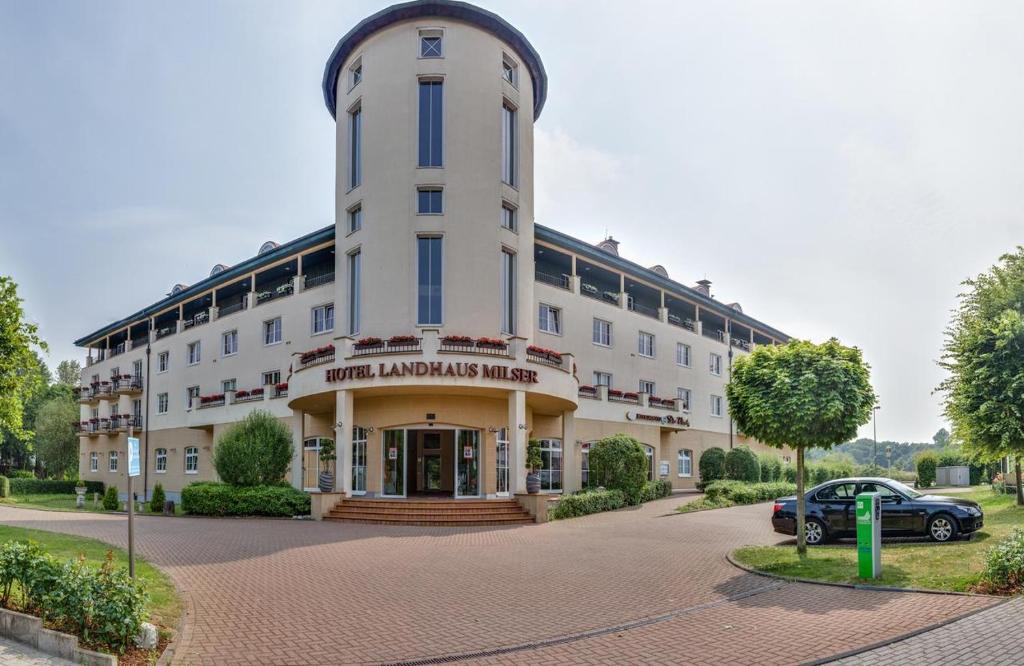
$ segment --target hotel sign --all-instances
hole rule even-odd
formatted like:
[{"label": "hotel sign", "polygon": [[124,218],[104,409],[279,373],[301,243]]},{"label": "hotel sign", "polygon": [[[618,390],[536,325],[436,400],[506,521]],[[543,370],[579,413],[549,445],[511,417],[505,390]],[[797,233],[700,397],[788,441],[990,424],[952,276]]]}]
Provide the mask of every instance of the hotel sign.
[{"label": "hotel sign", "polygon": [[473,378],[480,377],[488,380],[507,381],[530,384],[535,384],[539,382],[537,371],[500,365],[457,362],[415,362],[364,364],[326,369],[326,382],[340,382],[379,378],[404,377],[456,377]]},{"label": "hotel sign", "polygon": [[680,416],[668,415],[661,415],[645,414],[631,410],[626,412],[626,419],[632,421],[654,423],[666,426],[671,426],[679,428],[688,428],[689,424],[688,419]]}]

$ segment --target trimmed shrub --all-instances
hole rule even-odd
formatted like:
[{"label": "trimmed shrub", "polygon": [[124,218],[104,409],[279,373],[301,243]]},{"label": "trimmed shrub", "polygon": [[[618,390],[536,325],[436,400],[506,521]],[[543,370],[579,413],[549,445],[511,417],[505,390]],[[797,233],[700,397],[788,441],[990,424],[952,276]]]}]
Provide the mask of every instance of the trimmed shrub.
[{"label": "trimmed shrub", "polygon": [[278,483],[283,480],[293,454],[292,438],[289,429],[268,411],[254,410],[241,422],[231,427],[217,442],[214,454],[214,466],[221,480],[235,486],[260,486]]},{"label": "trimmed shrub", "polygon": [[633,505],[641,503],[644,485],[647,480],[648,470],[648,460],[642,445],[635,439],[623,434],[618,434],[601,440],[591,445],[589,456],[590,472],[596,485],[609,489],[622,491],[627,504]]},{"label": "trimmed shrub", "polygon": [[934,452],[930,451],[923,451],[917,455],[915,459],[917,472],[917,485],[922,488],[930,487],[935,481],[938,458]]},{"label": "trimmed shrub", "polygon": [[991,548],[986,555],[986,565],[982,578],[988,591],[1018,592],[1024,589],[1024,529],[1017,528],[1007,537]]},{"label": "trimmed shrub", "polygon": [[198,482],[186,486],[181,493],[182,509],[187,513],[195,515],[220,516],[246,516],[257,515],[262,516],[285,517],[310,514],[310,496],[286,484],[257,486],[237,486],[216,482]]},{"label": "trimmed shrub", "polygon": [[645,502],[666,497],[671,494],[672,490],[671,482],[663,479],[653,481],[649,481],[645,483],[641,493],[641,502]]},{"label": "trimmed shrub", "polygon": [[725,479],[725,459],[726,455],[723,449],[716,447],[711,447],[703,452],[699,459],[699,479],[698,489],[702,489],[712,482]]},{"label": "trimmed shrub", "polygon": [[154,487],[149,504],[150,511],[153,513],[162,513],[166,499],[164,490],[161,483],[157,483]]},{"label": "trimmed shrub", "polygon": [[[59,480],[28,478],[10,478],[10,494],[17,496],[35,494],[74,494],[74,489],[76,485],[76,480]],[[104,483],[96,481],[86,481],[85,485],[88,492],[104,493]]]},{"label": "trimmed shrub", "polygon": [[725,475],[727,479],[744,481],[757,484],[760,480],[760,467],[756,456],[749,448],[741,446],[728,451],[725,456]]},{"label": "trimmed shrub", "polygon": [[120,503],[118,491],[116,486],[109,486],[103,496],[102,505],[105,510],[112,511],[117,511],[120,507]]},{"label": "trimmed shrub", "polygon": [[779,481],[782,474],[782,466],[781,459],[777,455],[770,453],[762,453],[758,455],[758,460],[761,472],[760,477],[761,482],[772,482]]},{"label": "trimmed shrub", "polygon": [[707,499],[713,502],[720,502],[725,499],[737,504],[750,504],[771,501],[780,497],[796,494],[796,485],[785,482],[759,483],[747,484],[742,482],[726,480],[713,483],[705,489]]},{"label": "trimmed shrub", "polygon": [[0,498],[6,498],[11,496],[10,480],[5,476],[0,476]]},{"label": "trimmed shrub", "polygon": [[549,517],[553,520],[569,518],[622,508],[626,504],[624,494],[619,490],[592,490],[579,493],[563,496],[552,509],[549,513]]},{"label": "trimmed shrub", "polygon": [[32,470],[17,469],[11,470],[8,476],[13,479],[35,479],[36,477],[35,473]]}]

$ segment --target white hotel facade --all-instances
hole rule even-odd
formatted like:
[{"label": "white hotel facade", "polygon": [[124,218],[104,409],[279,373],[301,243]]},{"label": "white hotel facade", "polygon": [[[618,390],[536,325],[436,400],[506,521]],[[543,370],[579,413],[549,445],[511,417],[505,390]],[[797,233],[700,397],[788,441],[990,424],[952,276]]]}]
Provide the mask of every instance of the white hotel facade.
[{"label": "white hotel facade", "polygon": [[699,454],[708,447],[761,446],[732,431],[724,390],[732,360],[755,345],[784,342],[787,335],[710,296],[710,282],[686,287],[660,266],[644,267],[621,256],[614,239],[592,244],[534,223],[533,126],[544,105],[548,81],[539,55],[520,32],[490,12],[459,2],[432,0],[395,5],[365,19],[342,38],[327,62],[323,88],[327,108],[336,120],[336,224],[283,244],[265,242],[254,257],[233,266],[216,265],[208,276],[76,341],[89,352],[81,389],[80,477],[126,488],[126,439],[129,428],[142,437],[143,477],[135,486],[146,497],[159,482],[173,499],[188,482],[216,479],[211,456],[220,435],[254,409],[268,410],[290,428],[296,449],[289,478],[296,487],[316,492],[319,447],[327,438],[338,443],[336,490],[344,496],[492,498],[523,492],[525,448],[530,437],[543,443],[542,491],[571,492],[586,484],[588,444],[610,434],[626,433],[645,443],[652,478],[668,478],[677,489],[694,487]]}]

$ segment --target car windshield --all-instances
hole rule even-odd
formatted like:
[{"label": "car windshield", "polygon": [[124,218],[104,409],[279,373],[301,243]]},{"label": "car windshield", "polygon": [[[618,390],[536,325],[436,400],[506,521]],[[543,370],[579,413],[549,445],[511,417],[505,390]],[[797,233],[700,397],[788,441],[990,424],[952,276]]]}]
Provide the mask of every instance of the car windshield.
[{"label": "car windshield", "polygon": [[915,499],[924,495],[906,485],[897,481],[891,480],[887,480],[886,482],[890,487],[911,499]]}]

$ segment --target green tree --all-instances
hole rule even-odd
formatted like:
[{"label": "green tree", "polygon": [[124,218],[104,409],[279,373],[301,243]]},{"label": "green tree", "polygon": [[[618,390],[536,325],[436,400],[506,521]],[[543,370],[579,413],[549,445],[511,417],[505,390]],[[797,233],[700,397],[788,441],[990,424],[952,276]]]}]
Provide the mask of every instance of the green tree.
[{"label": "green tree", "polygon": [[590,473],[594,477],[596,484],[611,490],[618,490],[622,491],[627,503],[633,505],[640,503],[642,490],[647,479],[648,463],[644,449],[640,442],[633,438],[623,434],[618,434],[598,441],[591,446],[589,454]]},{"label": "green tree", "polygon": [[57,367],[57,383],[71,387],[75,387],[79,385],[81,381],[81,364],[76,360],[64,360],[59,363]]},{"label": "green tree", "polygon": [[869,420],[875,397],[870,381],[870,373],[859,349],[845,347],[834,338],[822,344],[793,340],[785,345],[759,346],[749,355],[735,359],[731,378],[726,388],[730,413],[741,432],[773,447],[791,447],[796,450],[797,516],[797,550],[801,555],[806,553],[804,479],[804,458],[807,448],[827,448],[854,438],[858,428]]},{"label": "green tree", "polygon": [[988,460],[1009,456],[1015,462],[1017,505],[1024,505],[1024,490],[1021,486],[1021,457],[1024,453],[1024,247],[1018,247],[1014,253],[1005,254],[989,271],[965,282],[959,305],[946,332],[941,365],[950,375],[938,388],[945,394],[944,410],[966,449]]},{"label": "green tree", "polygon": [[72,424],[79,419],[79,407],[68,397],[57,396],[50,399],[41,406],[35,418],[35,451],[39,460],[45,468],[47,475],[54,478],[63,478],[70,470],[77,474],[79,439]]},{"label": "green tree", "polygon": [[934,484],[936,477],[936,472],[938,464],[938,455],[933,451],[923,451],[916,456],[917,484],[919,488],[928,488]]},{"label": "green tree", "polygon": [[725,478],[725,462],[726,454],[724,450],[718,447],[712,447],[705,450],[701,455],[699,459],[699,468],[700,484],[704,487],[713,482]]},{"label": "green tree", "polygon": [[276,484],[283,480],[294,450],[289,429],[268,411],[254,410],[240,423],[233,426],[218,440],[214,454],[214,465],[221,480],[231,485],[250,486]]},{"label": "green tree", "polygon": [[741,446],[729,450],[725,457],[725,464],[726,478],[751,483],[759,482],[761,473],[760,466],[757,456],[747,447]]},{"label": "green tree", "polygon": [[944,428],[940,428],[933,436],[933,443],[939,448],[944,448],[950,444],[950,432]]},{"label": "green tree", "polygon": [[0,275],[0,429],[8,430],[18,436],[23,436],[23,404],[26,388],[32,389],[31,383],[37,378],[30,371],[37,358],[34,353],[36,349],[46,349],[46,345],[37,335],[37,326],[26,321],[21,299],[17,296],[17,286],[11,278]]}]

